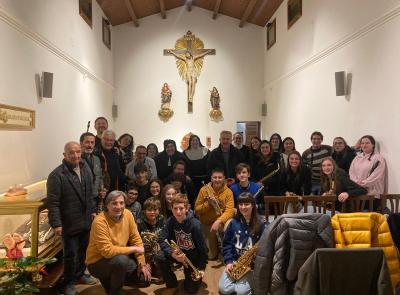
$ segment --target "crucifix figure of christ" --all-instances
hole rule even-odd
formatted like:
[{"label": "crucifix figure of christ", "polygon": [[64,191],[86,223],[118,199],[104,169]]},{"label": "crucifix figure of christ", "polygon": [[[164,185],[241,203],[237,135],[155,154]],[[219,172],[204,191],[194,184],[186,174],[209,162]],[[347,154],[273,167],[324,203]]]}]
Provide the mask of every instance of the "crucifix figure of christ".
[{"label": "crucifix figure of christ", "polygon": [[186,81],[187,87],[188,110],[189,114],[193,112],[193,99],[198,76],[200,75],[201,69],[203,65],[203,58],[207,55],[215,55],[216,53],[215,49],[204,49],[204,43],[198,38],[189,30],[183,37],[177,40],[175,45],[175,49],[164,49],[164,56],[173,56],[176,58],[176,62],[181,78]]}]

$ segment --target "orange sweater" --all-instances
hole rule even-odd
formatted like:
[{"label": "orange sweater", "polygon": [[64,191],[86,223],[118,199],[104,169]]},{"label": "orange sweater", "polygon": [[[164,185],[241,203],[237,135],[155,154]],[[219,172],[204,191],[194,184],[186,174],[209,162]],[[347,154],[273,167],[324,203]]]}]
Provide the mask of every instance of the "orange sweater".
[{"label": "orange sweater", "polygon": [[206,225],[210,225],[218,219],[224,224],[230,219],[234,216],[234,203],[233,194],[231,190],[225,185],[216,193],[210,184],[208,186],[209,191],[214,194],[215,197],[218,201],[223,215],[218,216],[213,208],[206,199],[208,195],[206,188],[204,186],[200,189],[195,205],[195,212],[199,217],[200,222]]},{"label": "orange sweater", "polygon": [[[129,246],[143,246],[142,240],[139,234],[133,215],[129,210],[125,209],[122,218],[118,221],[114,221],[104,212],[100,213],[93,222],[91,229],[89,243],[86,256],[86,264],[88,265],[96,262],[103,258],[109,259],[117,255],[122,254],[129,255]],[[135,253],[135,256],[139,265],[145,265],[145,260],[144,255]]]}]

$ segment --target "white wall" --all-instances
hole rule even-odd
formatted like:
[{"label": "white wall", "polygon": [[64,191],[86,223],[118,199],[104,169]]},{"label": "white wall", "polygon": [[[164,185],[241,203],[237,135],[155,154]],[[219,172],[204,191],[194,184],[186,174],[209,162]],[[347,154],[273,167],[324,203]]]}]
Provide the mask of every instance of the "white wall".
[{"label": "white wall", "polygon": [[[388,159],[389,192],[400,192],[400,171],[395,168],[400,160],[400,155],[397,150],[400,140],[397,135],[399,128],[400,118],[399,114],[400,104],[398,97],[400,90],[398,70],[400,66],[398,55],[400,48],[400,36],[397,31],[400,26],[400,9],[398,1],[390,0],[382,1],[366,0],[346,1],[308,0],[303,2],[303,15],[291,29],[287,31],[286,0],[275,14],[277,21],[277,43],[266,53],[265,64],[265,94],[268,105],[268,115],[264,121],[265,131],[268,135],[278,131],[282,136],[291,136],[295,139],[297,149],[302,151],[310,145],[309,137],[312,131],[319,130],[325,135],[324,141],[330,145],[335,136],[343,136],[351,145],[362,135],[369,134],[374,135],[379,142],[381,153]],[[347,97],[335,97],[335,87],[334,72],[343,70],[352,74],[352,85],[351,94]]]},{"label": "white wall", "polygon": [[[113,27],[114,48],[115,98],[119,106],[119,116],[116,122],[117,133],[129,132],[134,135],[136,144],[145,144],[154,142],[162,149],[162,139],[171,138],[177,141],[178,147],[183,136],[189,132],[197,133],[205,144],[205,136],[212,135],[212,145],[217,146],[219,134],[222,129],[236,130],[236,121],[261,121],[261,104],[263,97],[264,32],[262,28],[248,24],[243,28],[238,27],[239,20],[220,15],[216,20],[212,20],[212,12],[195,7],[189,13],[185,7],[167,11],[167,19],[162,19],[158,14],[140,20],[140,28],[135,28],[131,23]],[[204,42],[206,48],[216,49],[216,56],[205,56],[202,72],[197,82],[192,115],[187,113],[186,83],[180,79],[173,56],[163,56],[163,49],[174,48],[176,40],[183,36],[189,29]],[[170,83],[172,91],[172,108],[175,114],[166,124],[158,118],[161,88],[164,82]],[[221,108],[224,118],[222,122],[216,123],[211,121],[208,114],[211,108],[209,100],[212,86],[218,87],[221,99]]]},{"label": "white wall", "polygon": [[[29,1],[17,0],[9,1],[1,0],[0,5],[0,34],[1,38],[0,55],[1,62],[0,73],[0,103],[29,108],[36,111],[36,128],[32,131],[8,131],[0,130],[0,192],[6,190],[9,185],[16,183],[28,184],[48,176],[52,169],[61,163],[63,147],[67,141],[78,140],[80,134],[86,130],[86,123],[100,115],[111,117],[112,89],[107,83],[113,83],[112,64],[112,53],[101,42],[101,19],[102,13],[95,0],[93,10],[93,30],[78,15],[78,1],[62,0],[55,1],[47,0]],[[54,72],[53,98],[41,100],[38,96],[35,76],[43,71]],[[98,77],[98,79],[83,78],[82,71],[77,70],[77,66],[84,68],[89,74]],[[51,51],[50,48],[56,48],[56,52]],[[72,58],[68,63],[66,57]],[[37,42],[44,41],[42,46]]]}]

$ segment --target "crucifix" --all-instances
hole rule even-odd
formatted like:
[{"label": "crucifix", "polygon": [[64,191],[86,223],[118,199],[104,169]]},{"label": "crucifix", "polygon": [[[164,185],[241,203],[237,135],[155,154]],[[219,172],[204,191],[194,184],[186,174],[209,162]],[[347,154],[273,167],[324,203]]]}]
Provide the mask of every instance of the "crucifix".
[{"label": "crucifix", "polygon": [[204,49],[204,43],[198,38],[189,30],[183,37],[177,40],[175,45],[175,49],[164,49],[164,56],[173,56],[176,58],[176,62],[181,78],[186,81],[187,87],[188,110],[189,114],[193,112],[193,99],[195,91],[195,87],[203,65],[203,58],[207,55],[215,55],[216,53],[215,49]]}]

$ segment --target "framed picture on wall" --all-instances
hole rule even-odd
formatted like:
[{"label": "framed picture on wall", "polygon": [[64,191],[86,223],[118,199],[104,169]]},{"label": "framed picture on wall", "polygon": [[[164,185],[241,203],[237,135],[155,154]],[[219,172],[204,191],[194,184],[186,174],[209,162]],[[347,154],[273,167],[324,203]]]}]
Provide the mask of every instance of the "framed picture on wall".
[{"label": "framed picture on wall", "polygon": [[267,26],[267,50],[268,50],[275,44],[276,40],[276,17],[273,21],[268,23]]},{"label": "framed picture on wall", "polygon": [[79,0],[79,13],[80,15],[91,28],[92,26],[92,0]]},{"label": "framed picture on wall", "polygon": [[103,18],[102,21],[102,35],[103,42],[110,50],[111,48],[111,32],[110,23],[107,19]]},{"label": "framed picture on wall", "polygon": [[302,0],[288,0],[287,8],[288,20],[288,30],[302,15]]}]

